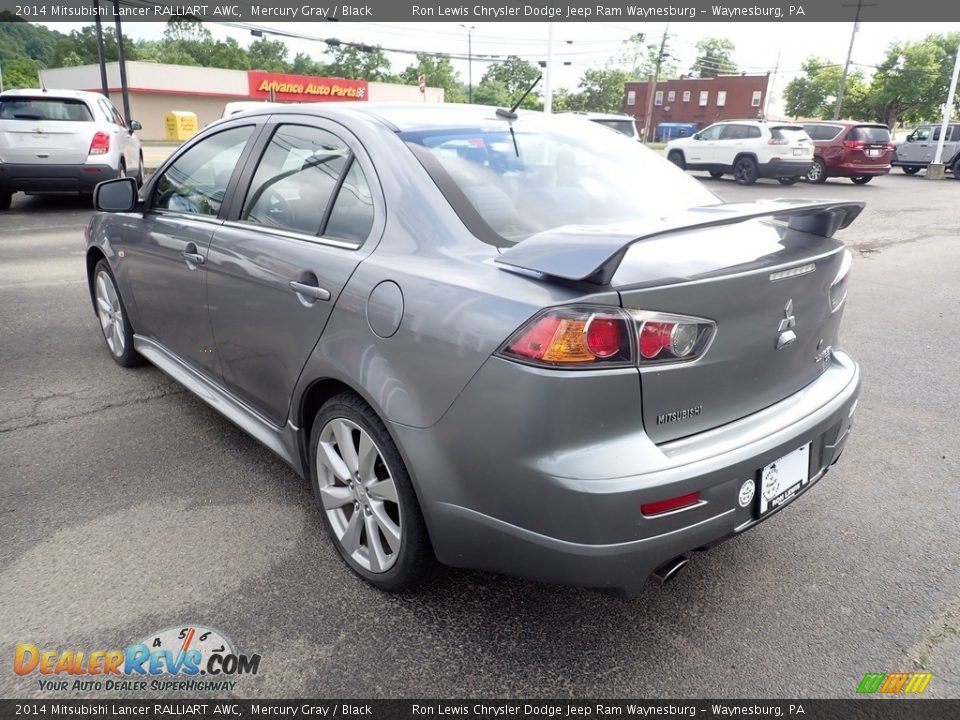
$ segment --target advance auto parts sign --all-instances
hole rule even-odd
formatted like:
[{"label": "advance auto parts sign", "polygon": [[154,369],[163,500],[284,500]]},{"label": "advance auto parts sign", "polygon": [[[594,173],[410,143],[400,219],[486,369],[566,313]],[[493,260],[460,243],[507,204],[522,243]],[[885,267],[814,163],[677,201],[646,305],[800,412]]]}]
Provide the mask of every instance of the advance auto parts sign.
[{"label": "advance auto parts sign", "polygon": [[367,101],[368,85],[366,80],[359,80],[297,75],[259,71],[248,71],[249,94],[252,99],[269,100],[272,92],[276,101],[281,102],[355,101]]}]

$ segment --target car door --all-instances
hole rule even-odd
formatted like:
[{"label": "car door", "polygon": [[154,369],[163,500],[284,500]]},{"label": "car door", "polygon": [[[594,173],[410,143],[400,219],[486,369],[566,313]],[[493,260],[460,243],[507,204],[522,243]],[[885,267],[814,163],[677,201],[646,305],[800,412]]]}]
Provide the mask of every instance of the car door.
[{"label": "car door", "polygon": [[731,123],[723,126],[718,139],[713,145],[713,162],[724,167],[733,166],[735,156],[746,148],[750,127],[745,125]]},{"label": "car door", "polygon": [[931,145],[932,127],[928,126],[922,126],[915,129],[897,149],[898,160],[903,164],[910,164],[923,165],[931,161],[923,159],[928,156],[932,159]]},{"label": "car door", "polygon": [[147,208],[141,217],[131,220],[125,242],[126,269],[138,310],[137,332],[152,338],[183,360],[214,375],[219,372],[206,306],[206,261],[209,243],[215,229],[220,226],[224,200],[235,183],[244,157],[257,130],[256,122],[248,121],[205,136],[178,153],[145,188]]},{"label": "car door", "polygon": [[244,179],[245,194],[237,194],[227,222],[214,233],[207,262],[209,313],[225,387],[277,426],[285,423],[293,390],[301,371],[320,336],[343,287],[382,231],[383,207],[372,164],[357,141],[339,125],[313,117],[293,118],[285,114],[267,127],[257,157],[250,160]]},{"label": "car door", "polygon": [[700,165],[708,165],[715,162],[716,146],[724,126],[722,125],[713,125],[698,133],[690,143],[684,149],[689,148],[689,159],[687,164]]}]

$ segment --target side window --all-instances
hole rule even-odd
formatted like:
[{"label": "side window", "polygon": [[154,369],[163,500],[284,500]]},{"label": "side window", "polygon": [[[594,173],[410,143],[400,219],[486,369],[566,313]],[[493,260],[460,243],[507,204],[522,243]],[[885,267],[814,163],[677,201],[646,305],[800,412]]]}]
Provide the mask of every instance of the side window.
[{"label": "side window", "polygon": [[761,136],[761,132],[759,127],[755,126],[748,126],[747,131],[747,138],[752,139],[759,139]]},{"label": "side window", "polygon": [[917,141],[927,141],[930,136],[930,127],[922,127],[916,129],[913,134],[914,140]]},{"label": "side window", "polygon": [[361,243],[366,240],[372,227],[374,218],[373,202],[369,186],[358,162],[354,159],[345,177],[335,201],[323,235],[354,241]]},{"label": "side window", "polygon": [[243,126],[221,132],[202,140],[187,150],[161,175],[155,187],[153,198],[153,208],[216,217],[219,213],[228,184],[246,144],[253,131],[253,126]]},{"label": "side window", "polygon": [[102,118],[111,123],[116,124],[116,120],[111,106],[104,99],[100,99],[97,101],[98,111]]},{"label": "side window", "polygon": [[721,125],[714,125],[701,132],[700,136],[700,140],[715,140],[719,139],[721,132],[724,130],[725,126]]},{"label": "side window", "polygon": [[109,104],[115,123],[122,128],[126,128],[126,122],[121,114],[113,104]]},{"label": "side window", "polygon": [[344,142],[327,131],[312,127],[296,125],[282,125],[277,128],[259,163],[246,199],[240,220],[316,235],[320,232],[327,207],[337,187],[338,178],[349,160],[350,152]]},{"label": "side window", "polygon": [[749,135],[750,126],[732,124],[724,127],[723,131],[720,137],[721,140],[735,140],[746,139]]},{"label": "side window", "polygon": [[938,141],[940,137],[941,132],[941,128],[942,127],[938,126],[934,128],[933,133],[932,140],[934,141]]}]

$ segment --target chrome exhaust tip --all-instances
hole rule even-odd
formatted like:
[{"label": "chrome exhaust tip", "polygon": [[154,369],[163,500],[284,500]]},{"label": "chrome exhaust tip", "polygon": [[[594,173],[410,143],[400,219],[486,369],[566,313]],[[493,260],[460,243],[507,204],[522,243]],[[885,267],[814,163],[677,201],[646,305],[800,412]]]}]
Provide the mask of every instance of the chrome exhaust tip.
[{"label": "chrome exhaust tip", "polygon": [[689,559],[687,555],[682,555],[668,561],[652,572],[651,577],[661,584],[665,584],[677,576],[689,563]]}]

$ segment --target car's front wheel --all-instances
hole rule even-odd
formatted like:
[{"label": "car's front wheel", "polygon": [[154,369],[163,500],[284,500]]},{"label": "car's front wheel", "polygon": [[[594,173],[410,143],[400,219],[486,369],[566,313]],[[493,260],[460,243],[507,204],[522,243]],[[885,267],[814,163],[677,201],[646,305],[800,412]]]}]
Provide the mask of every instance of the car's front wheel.
[{"label": "car's front wheel", "polygon": [[782,185],[794,185],[799,181],[800,177],[778,177],[778,182]]},{"label": "car's front wheel", "polygon": [[901,168],[904,173],[910,175],[915,175],[921,170],[921,166],[902,166]]},{"label": "car's front wheel", "polygon": [[736,160],[734,167],[734,177],[736,182],[740,184],[747,185],[754,184],[757,180],[759,175],[756,161],[751,157],[745,156]]},{"label": "car's front wheel", "polygon": [[142,188],[144,181],[144,161],[142,153],[139,156],[139,163],[138,170],[136,178],[138,188]]},{"label": "car's front wheel", "polygon": [[0,211],[7,210],[10,208],[12,200],[12,193],[8,192],[0,192]]},{"label": "car's front wheel", "polygon": [[124,367],[132,367],[143,363],[143,359],[133,347],[133,332],[127,317],[127,313],[109,265],[105,259],[101,259],[94,269],[93,290],[97,316],[105,342],[115,362]]},{"label": "car's front wheel", "polygon": [[827,180],[827,175],[825,165],[822,159],[818,158],[815,158],[807,174],[807,180],[812,183],[821,184]]},{"label": "car's front wheel", "polygon": [[873,176],[854,176],[856,177],[851,177],[851,181],[855,184],[860,185],[864,185],[870,182],[873,178]]},{"label": "car's front wheel", "polygon": [[671,151],[668,155],[668,160],[675,165],[684,171],[686,169],[686,165],[684,156],[682,152],[678,151]]},{"label": "car's front wheel", "polygon": [[310,447],[312,485],[328,531],[341,556],[356,574],[382,590],[397,591],[409,588],[421,580],[433,561],[433,555],[419,505],[409,476],[397,448],[381,420],[365,402],[353,393],[343,393],[327,401],[317,413],[312,427]]},{"label": "car's front wheel", "polygon": [[709,171],[709,173],[710,177],[714,179],[719,179],[725,174],[721,171]]},{"label": "car's front wheel", "polygon": [[960,158],[958,158],[953,164],[951,169],[953,174],[953,179],[960,180]]}]

